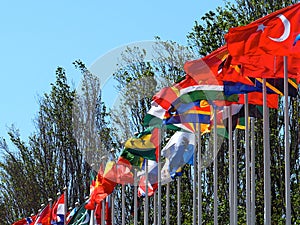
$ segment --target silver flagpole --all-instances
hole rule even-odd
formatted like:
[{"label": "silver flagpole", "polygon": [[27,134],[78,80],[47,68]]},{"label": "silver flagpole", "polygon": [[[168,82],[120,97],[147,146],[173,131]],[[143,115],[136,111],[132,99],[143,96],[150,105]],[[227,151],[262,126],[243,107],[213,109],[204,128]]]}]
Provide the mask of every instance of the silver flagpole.
[{"label": "silver flagpole", "polygon": [[138,201],[137,196],[137,171],[138,170],[134,169],[134,225],[137,225],[137,220],[138,212],[137,208],[138,210],[137,199]]},{"label": "silver flagpole", "polygon": [[105,210],[106,202],[106,198],[102,200],[101,205],[102,203],[101,212],[101,224],[104,225],[105,225]]},{"label": "silver flagpole", "polygon": [[234,161],[233,170],[234,175],[233,179],[233,211],[234,211],[233,215],[234,215],[233,219],[233,223],[234,225],[238,224],[238,211],[237,206],[238,194],[237,189],[238,185],[237,178],[237,166],[238,162],[237,153],[237,130],[236,130],[233,132],[234,136],[234,155],[233,157]]},{"label": "silver flagpole", "polygon": [[67,193],[67,187],[65,186],[63,190],[64,192],[64,225],[68,224],[66,222],[67,208],[67,198],[68,200],[67,196],[68,198]]},{"label": "silver flagpole", "polygon": [[251,121],[251,224],[254,225],[256,224],[256,220],[255,205],[255,167],[255,140],[254,123],[254,119],[252,116]]},{"label": "silver flagpole", "polygon": [[[195,148],[194,146],[193,161],[193,166],[194,164],[193,169],[193,225],[196,225],[197,217],[197,211],[196,200],[197,202],[196,195],[197,194],[196,191],[197,174],[197,152],[196,143],[194,144]],[[198,141],[195,138],[195,143],[196,142]]]},{"label": "silver flagpole", "polygon": [[145,191],[144,208],[144,225],[148,225],[148,212],[149,208],[148,204],[149,206],[148,199],[149,201],[148,194],[148,184],[149,180],[148,175],[148,159],[145,159]]},{"label": "silver flagpole", "polygon": [[263,80],[263,117],[264,123],[263,123],[264,151],[264,224],[267,225],[271,225],[271,187],[270,166],[270,155],[269,134],[269,110],[267,104],[266,82],[266,81],[265,77]]},{"label": "silver flagpole", "polygon": [[228,134],[229,156],[229,197],[230,215],[230,225],[235,225],[234,220],[234,203],[233,199],[234,194],[233,189],[234,184],[233,181],[234,181],[233,176],[233,138],[232,127],[233,127],[232,123],[232,119],[231,106],[229,106],[228,109]]},{"label": "silver flagpole", "polygon": [[168,181],[166,189],[166,225],[169,225],[170,223],[170,196],[169,198],[170,194],[170,184]]},{"label": "silver flagpole", "polygon": [[177,178],[177,225],[181,225],[181,208],[180,193],[181,195],[180,190],[181,182],[181,178],[179,175]]},{"label": "silver flagpole", "polygon": [[213,168],[214,182],[213,180],[214,186],[214,225],[217,225],[218,223],[218,197],[217,193],[218,187],[218,172],[217,161],[218,163],[217,156],[217,118],[217,111],[215,106],[214,109],[214,124],[213,131],[214,129],[213,136],[214,148],[213,152],[214,162]]},{"label": "silver flagpole", "polygon": [[112,225],[114,225],[115,224],[114,219],[114,210],[115,212],[114,207],[114,191],[111,195],[111,203],[110,201],[111,207],[111,219]]},{"label": "silver flagpole", "polygon": [[202,187],[201,178],[202,166],[201,149],[201,125],[199,122],[197,132],[198,132],[197,136],[197,140],[198,156],[198,225],[201,225],[202,223]]},{"label": "silver flagpole", "polygon": [[153,212],[154,216],[154,223],[152,224],[157,225],[157,194],[155,190],[154,197],[154,210],[153,208],[154,214]]},{"label": "silver flagpole", "polygon": [[244,102],[245,110],[245,160],[246,178],[246,224],[249,225],[251,224],[251,219],[250,196],[250,159],[249,142],[249,124],[248,120],[249,114],[248,95],[249,94],[244,94],[244,98],[245,104]]},{"label": "silver flagpole", "polygon": [[285,104],[284,105],[284,109],[285,137],[285,193],[286,213],[286,225],[290,225],[291,223],[291,212],[290,191],[290,154],[289,133],[289,123],[288,102],[288,60],[287,56],[284,56],[284,100]]},{"label": "silver flagpole", "polygon": [[158,217],[157,221],[159,225],[163,224],[162,223],[161,203],[162,202],[161,199],[161,169],[162,171],[161,164],[161,143],[162,145],[161,139],[162,141],[163,127],[158,133]]},{"label": "silver flagpole", "polygon": [[125,186],[123,183],[121,187],[122,187],[121,199],[122,201],[122,225],[125,225]]}]

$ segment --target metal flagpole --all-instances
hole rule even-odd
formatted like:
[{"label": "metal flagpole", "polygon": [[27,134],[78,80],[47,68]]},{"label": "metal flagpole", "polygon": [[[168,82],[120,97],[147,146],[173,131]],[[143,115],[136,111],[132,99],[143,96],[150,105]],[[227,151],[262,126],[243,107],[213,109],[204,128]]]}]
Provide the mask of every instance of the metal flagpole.
[{"label": "metal flagpole", "polygon": [[161,138],[163,131],[162,132],[163,128],[158,133],[158,217],[157,221],[159,225],[162,224],[161,205],[161,187],[161,169],[162,171],[161,164],[161,142],[162,138]]},{"label": "metal flagpole", "polygon": [[105,225],[105,210],[106,202],[106,198],[102,200],[101,203],[102,204],[101,211],[101,224],[104,225]]},{"label": "metal flagpole", "polygon": [[148,159],[145,159],[145,191],[144,208],[144,225],[148,225],[148,212],[149,208],[148,204],[149,206],[148,189],[148,181],[149,183],[148,174]]},{"label": "metal flagpole", "polygon": [[177,225],[181,225],[181,208],[180,193],[181,195],[180,190],[181,182],[181,178],[179,175],[177,178]]},{"label": "metal flagpole", "polygon": [[249,225],[251,224],[251,217],[250,198],[250,162],[249,139],[249,124],[248,120],[249,114],[248,95],[249,94],[244,94],[244,98],[245,102],[244,104],[245,108],[245,160],[246,178],[246,224]]},{"label": "metal flagpole", "polygon": [[284,108],[284,117],[285,129],[284,127],[285,133],[285,183],[285,193],[286,213],[286,225],[290,225],[291,223],[291,212],[290,191],[290,154],[289,133],[289,124],[288,103],[288,60],[287,56],[284,56],[284,103],[285,101]]},{"label": "metal flagpole", "polygon": [[201,125],[199,122],[197,132],[198,132],[197,136],[197,140],[198,156],[198,225],[201,225],[202,223],[202,189],[201,178],[202,166],[201,149]]},{"label": "metal flagpole", "polygon": [[170,184],[168,181],[166,189],[166,225],[169,225],[170,223],[170,196],[169,198],[170,194]]},{"label": "metal flagpole", "polygon": [[138,209],[137,200],[137,171],[138,170],[134,169],[134,225],[137,225],[137,220],[138,212],[137,207]]},{"label": "metal flagpole", "polygon": [[213,152],[214,162],[213,168],[214,182],[213,180],[214,186],[214,225],[217,225],[218,223],[218,197],[217,193],[218,187],[218,172],[217,161],[218,163],[217,156],[217,118],[217,110],[215,106],[214,109],[214,124],[213,131],[214,129],[213,136],[214,148]]},{"label": "metal flagpole", "polygon": [[229,195],[230,213],[230,225],[235,225],[234,222],[234,203],[233,198],[234,194],[233,189],[233,180],[234,182],[233,175],[233,142],[232,123],[232,119],[231,106],[229,106],[228,109],[228,134],[229,156]]},{"label": "metal flagpole", "polygon": [[66,222],[67,208],[67,188],[66,185],[63,189],[64,193],[64,225],[68,224]]},{"label": "metal flagpole", "polygon": [[[197,153],[196,142],[195,144],[193,156],[193,225],[196,225],[197,217],[197,211],[196,200],[197,202],[196,196],[197,192],[196,194],[196,189],[197,173]],[[197,141],[195,138],[195,142]]]},{"label": "metal flagpole", "polygon": [[263,82],[263,121],[264,119],[263,128],[263,133],[264,155],[264,224],[267,225],[271,225],[271,187],[270,166],[270,156],[269,135],[269,110],[267,106],[267,101],[266,84],[266,80],[264,77]]},{"label": "metal flagpole", "polygon": [[234,155],[233,157],[234,161],[233,170],[234,175],[233,180],[233,217],[233,224],[236,225],[238,221],[237,204],[238,197],[237,193],[237,166],[238,162],[237,153],[237,132],[236,130],[233,132],[234,136]]},{"label": "metal flagpole", "polygon": [[122,225],[125,225],[125,186],[126,185],[122,184],[122,191],[121,195],[122,205]]},{"label": "metal flagpole", "polygon": [[114,219],[114,211],[115,213],[114,204],[114,191],[111,195],[111,201],[110,199],[111,209],[111,219],[112,225],[114,225],[115,224]]},{"label": "metal flagpole", "polygon": [[254,123],[254,119],[252,116],[251,121],[251,142],[251,224],[254,225],[255,225],[256,221],[255,204],[255,140]]},{"label": "metal flagpole", "polygon": [[153,212],[154,216],[154,223],[152,224],[157,225],[157,194],[155,190],[154,197],[154,210],[153,208],[154,214]]}]

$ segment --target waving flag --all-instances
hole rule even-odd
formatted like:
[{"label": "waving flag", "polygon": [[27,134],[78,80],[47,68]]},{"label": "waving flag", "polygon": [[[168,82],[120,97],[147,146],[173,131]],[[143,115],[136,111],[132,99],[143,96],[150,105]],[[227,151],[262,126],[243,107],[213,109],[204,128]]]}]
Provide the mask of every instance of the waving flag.
[{"label": "waving flag", "polygon": [[65,203],[64,205],[65,197],[63,193],[56,202],[52,208],[52,213],[51,224],[59,225],[63,225],[64,224],[65,210]]},{"label": "waving flag", "polygon": [[12,224],[13,225],[32,225],[34,222],[37,216],[35,215],[36,216],[32,216],[30,217],[24,218]]},{"label": "waving flag", "polygon": [[195,134],[186,132],[183,132],[177,131],[171,138],[164,148],[162,150],[162,156],[168,158],[169,162],[169,171],[171,176],[175,175],[177,170],[187,163],[192,163],[193,156],[195,145]]},{"label": "waving flag", "polygon": [[233,57],[247,55],[259,55],[266,54],[283,56],[290,55],[300,55],[300,46],[297,42],[297,38],[300,32],[299,28],[300,26],[300,2],[291,6],[284,8],[259,19],[245,26],[231,28],[225,37],[228,47],[229,52]]},{"label": "waving flag", "polygon": [[35,225],[50,225],[51,210],[49,204],[38,214],[40,215],[38,215],[36,220],[34,224]]},{"label": "waving flag", "polygon": [[71,219],[68,224],[69,225],[89,225],[90,221],[90,219],[91,211],[86,209],[85,206],[86,205],[88,201],[87,201],[81,205],[78,209],[75,214]]}]

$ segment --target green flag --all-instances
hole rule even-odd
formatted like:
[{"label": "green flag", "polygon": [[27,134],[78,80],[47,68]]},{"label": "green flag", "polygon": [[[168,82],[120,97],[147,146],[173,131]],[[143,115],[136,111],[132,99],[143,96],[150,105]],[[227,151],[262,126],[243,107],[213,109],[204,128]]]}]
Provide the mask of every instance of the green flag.
[{"label": "green flag", "polygon": [[71,219],[68,224],[69,225],[89,225],[90,221],[90,217],[91,211],[86,209],[85,210],[85,205],[86,205],[88,201],[87,201],[83,203],[76,212],[75,214]]}]

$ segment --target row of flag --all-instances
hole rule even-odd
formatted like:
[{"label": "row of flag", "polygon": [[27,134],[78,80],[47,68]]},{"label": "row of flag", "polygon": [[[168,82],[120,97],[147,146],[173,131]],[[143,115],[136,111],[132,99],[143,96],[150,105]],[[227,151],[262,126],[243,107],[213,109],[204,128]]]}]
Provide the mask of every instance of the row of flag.
[{"label": "row of flag", "polygon": [[[226,137],[227,119],[232,116],[234,127],[244,127],[241,122],[244,117],[244,94],[248,95],[249,111],[249,117],[262,118],[263,95],[262,90],[263,79],[266,79],[267,95],[267,107],[277,109],[279,104],[279,96],[283,96],[284,57],[288,55],[288,95],[295,97],[298,93],[298,84],[300,80],[300,49],[298,41],[300,37],[300,2],[268,15],[248,25],[241,27],[231,28],[226,35],[226,44],[210,54],[200,59],[186,62],[184,68],[186,75],[179,81],[168,87],[163,88],[153,96],[150,110],[145,114],[144,125],[147,129],[127,140],[119,157],[116,161],[110,161],[101,166],[91,186],[90,197],[83,205],[79,207],[67,224],[88,224],[92,211],[96,211],[114,190],[117,184],[133,184],[135,180],[134,171],[138,170],[138,192],[140,196],[144,196],[148,186],[148,195],[152,196],[157,188],[158,174],[160,172],[162,184],[168,183],[176,176],[180,175],[181,168],[186,164],[193,164],[193,154],[196,142],[195,135],[200,124],[200,130],[202,134],[210,132],[213,123],[217,123],[219,129],[223,129]],[[31,224],[58,224],[66,218],[61,214],[63,207],[58,200],[50,210],[48,205],[39,215],[16,222],[14,225]],[[166,145],[162,148],[161,128],[176,131]],[[145,184],[145,159],[149,160],[148,169],[149,184]],[[162,170],[158,172],[159,152],[164,157]],[[47,223],[43,222],[41,218],[47,213]],[[231,107],[232,114],[228,115],[226,108]]]}]

